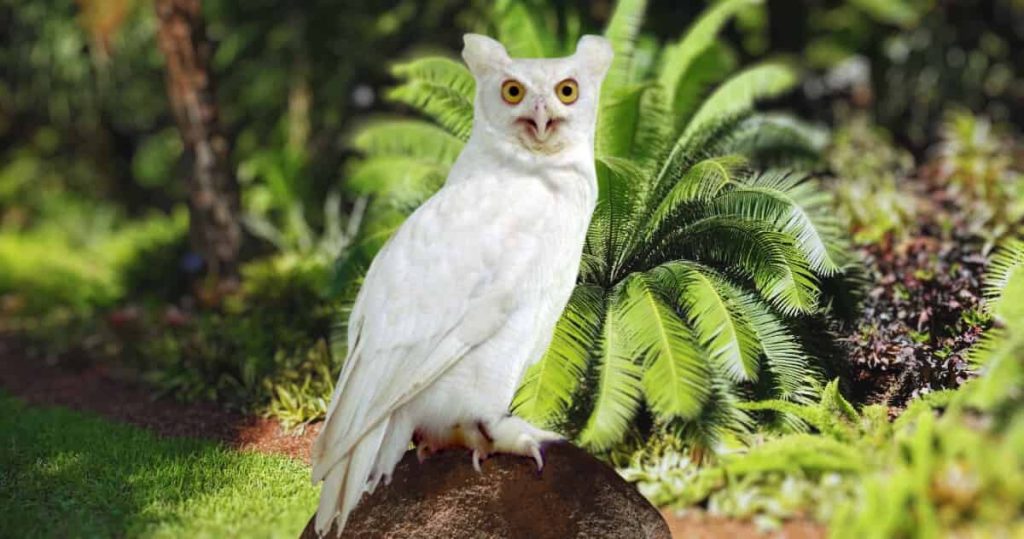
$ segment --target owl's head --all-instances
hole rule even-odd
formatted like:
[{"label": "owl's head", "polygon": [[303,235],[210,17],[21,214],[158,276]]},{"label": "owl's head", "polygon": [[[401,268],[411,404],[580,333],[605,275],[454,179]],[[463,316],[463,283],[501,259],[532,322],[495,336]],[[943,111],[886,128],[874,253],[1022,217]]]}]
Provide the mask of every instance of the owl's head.
[{"label": "owl's head", "polygon": [[482,35],[468,34],[464,36],[463,57],[476,81],[474,133],[511,144],[517,144],[534,153],[555,154],[569,147],[586,143],[592,150],[600,88],[613,56],[611,46],[604,38],[589,35],[581,37],[573,56],[550,59],[512,59],[499,42]]}]

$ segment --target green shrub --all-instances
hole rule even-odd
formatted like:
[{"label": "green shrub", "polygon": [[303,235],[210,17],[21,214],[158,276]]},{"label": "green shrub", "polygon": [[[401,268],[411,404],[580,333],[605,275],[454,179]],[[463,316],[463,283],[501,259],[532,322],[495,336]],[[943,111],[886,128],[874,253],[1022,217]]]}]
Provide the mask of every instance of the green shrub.
[{"label": "green shrub", "polygon": [[714,465],[699,467],[677,449],[652,446],[645,452],[638,452],[621,472],[659,504],[685,507],[702,504],[715,513],[772,520],[806,514],[830,525],[830,536],[857,538],[1017,537],[1024,533],[1024,308],[1024,244],[1012,241],[996,254],[986,282],[992,311],[1003,327],[989,331],[971,355],[979,376],[955,391],[933,393],[913,402],[895,422],[889,422],[886,408],[872,405],[857,412],[839,395],[836,382],[828,386],[816,406],[774,401],[747,404],[746,410],[783,410],[806,422],[814,434],[750,437],[747,446],[721,458]]},{"label": "green shrub", "polygon": [[269,413],[295,425],[323,416],[338,369],[327,347],[331,324],[337,312],[336,302],[326,299],[324,292],[329,273],[326,265],[320,262],[280,257],[251,263],[242,267],[243,288],[240,295],[227,298],[223,312],[201,311],[190,321],[178,327],[152,328],[145,338],[138,340],[132,356],[150,381],[185,400],[203,399],[216,400],[231,407]]},{"label": "green shrub", "polygon": [[171,216],[155,215],[136,221],[122,222],[113,215],[102,211],[91,213],[88,219],[72,206],[68,210],[78,217],[52,221],[23,231],[0,231],[0,295],[8,295],[13,298],[9,303],[19,305],[14,314],[40,314],[59,307],[81,310],[109,307],[131,292],[149,293],[154,287],[165,286],[179,277],[180,264],[176,261],[150,259],[153,254],[170,246],[179,250],[185,238],[187,218],[183,210]]},{"label": "green shrub", "polygon": [[[735,404],[753,394],[800,402],[814,398],[813,383],[819,372],[785,322],[819,312],[819,278],[838,274],[844,261],[836,224],[829,216],[828,197],[802,175],[784,171],[750,172],[750,158],[790,165],[805,164],[821,150],[821,134],[790,118],[752,113],[755,101],[784,94],[797,83],[797,73],[783,62],[766,62],[733,74],[732,56],[715,35],[735,14],[754,2],[733,0],[712,7],[678,40],[662,47],[638,34],[646,2],[620,1],[605,31],[615,50],[615,59],[602,89],[596,140],[599,199],[584,251],[579,281],[546,356],[529,370],[512,406],[516,412],[533,421],[557,425],[593,450],[607,450],[623,440],[633,425],[650,424],[638,417],[652,415],[655,429],[668,429],[689,441],[710,447],[728,433],[746,430],[750,420]],[[402,82],[388,95],[435,120],[385,120],[365,126],[353,140],[364,157],[350,168],[350,187],[374,196],[379,221],[368,220],[364,234],[338,272],[347,279],[365,265],[401,221],[401,215],[439,187],[471,129],[474,80],[461,63],[431,56],[398,65],[393,72]],[[558,38],[550,19],[518,2],[501,2],[495,10],[496,32],[513,56],[549,56],[571,52],[577,32]],[[634,427],[642,438],[651,430]]]}]

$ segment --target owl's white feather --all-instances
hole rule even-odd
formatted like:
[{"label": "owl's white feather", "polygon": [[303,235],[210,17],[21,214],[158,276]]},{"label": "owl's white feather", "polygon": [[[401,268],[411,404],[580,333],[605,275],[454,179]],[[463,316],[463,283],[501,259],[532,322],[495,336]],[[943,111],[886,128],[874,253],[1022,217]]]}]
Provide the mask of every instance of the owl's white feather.
[{"label": "owl's white feather", "polygon": [[[463,56],[477,81],[472,134],[443,187],[407,219],[372,262],[349,318],[349,349],[325,422],[312,450],[314,483],[324,481],[315,527],[323,535],[335,522],[340,531],[361,495],[387,480],[415,434],[424,448],[456,443],[474,449],[474,460],[491,452],[512,452],[540,458],[537,444],[553,436],[509,415],[507,409],[526,368],[544,353],[574,285],[586,231],[598,195],[592,150],[600,86],[611,59],[611,48],[603,38],[585,35],[573,56],[556,59],[510,59],[501,44],[485,36],[466,35]],[[555,94],[560,82],[574,80],[578,93],[570,104]],[[512,104],[501,88],[512,79],[526,95]]]}]

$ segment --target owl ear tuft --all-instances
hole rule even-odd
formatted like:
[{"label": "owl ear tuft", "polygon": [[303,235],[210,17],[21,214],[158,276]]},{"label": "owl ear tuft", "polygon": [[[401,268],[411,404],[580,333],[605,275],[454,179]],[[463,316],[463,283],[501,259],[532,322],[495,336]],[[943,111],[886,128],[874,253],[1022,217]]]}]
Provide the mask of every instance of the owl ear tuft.
[{"label": "owl ear tuft", "polygon": [[482,35],[469,33],[463,36],[464,44],[462,56],[473,75],[479,76],[496,67],[505,65],[510,59],[503,45],[492,38]]},{"label": "owl ear tuft", "polygon": [[584,35],[579,39],[574,56],[581,60],[585,68],[591,76],[595,77],[600,82],[604,78],[611,64],[614,55],[612,47],[609,41],[602,37],[594,35]]}]

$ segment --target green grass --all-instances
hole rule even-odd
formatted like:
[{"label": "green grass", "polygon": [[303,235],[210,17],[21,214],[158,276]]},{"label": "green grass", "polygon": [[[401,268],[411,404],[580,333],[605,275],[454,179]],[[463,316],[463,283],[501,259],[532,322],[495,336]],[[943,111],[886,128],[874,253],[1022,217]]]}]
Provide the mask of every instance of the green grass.
[{"label": "green grass", "polygon": [[317,505],[318,490],[310,485],[308,466],[289,458],[233,451],[215,443],[196,440],[160,438],[144,430],[106,421],[91,415],[58,408],[34,408],[0,392],[0,537],[297,537]]}]

